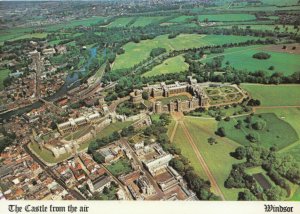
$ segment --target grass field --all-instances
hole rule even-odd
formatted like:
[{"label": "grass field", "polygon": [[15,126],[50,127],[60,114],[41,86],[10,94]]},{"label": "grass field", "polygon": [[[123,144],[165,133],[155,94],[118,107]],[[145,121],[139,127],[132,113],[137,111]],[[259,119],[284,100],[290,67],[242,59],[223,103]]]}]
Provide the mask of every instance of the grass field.
[{"label": "grass field", "polygon": [[146,26],[155,22],[158,22],[166,17],[162,16],[156,16],[154,17],[138,17],[138,19],[130,26],[133,27],[142,27]]},{"label": "grass field", "polygon": [[[240,23],[244,25],[239,25],[237,26],[240,28],[245,29],[249,27],[251,28],[249,29],[255,30],[270,31],[274,31],[276,26],[280,27],[279,28],[278,32],[293,32],[293,33],[297,32],[293,25],[285,25],[285,27],[283,27],[283,25],[251,25],[245,25],[243,24],[245,23]],[[232,28],[232,26],[220,26],[220,28]]]},{"label": "grass field", "polygon": [[1,69],[0,72],[0,90],[3,90],[4,87],[3,82],[5,78],[9,76],[10,72],[10,70],[8,69]]},{"label": "grass field", "polygon": [[111,165],[107,166],[108,170],[115,176],[117,177],[121,175],[122,174],[126,174],[132,171],[131,167],[130,162],[129,160],[122,158],[124,159],[120,159],[117,161],[112,163]]},{"label": "grass field", "polygon": [[108,27],[124,27],[134,18],[132,17],[120,17],[122,18],[118,18],[109,24]]},{"label": "grass field", "polygon": [[[214,131],[217,126],[217,122],[214,120],[210,120],[190,118],[186,117],[184,120],[186,125],[196,144],[201,154],[205,160],[212,173],[225,197],[226,200],[237,200],[237,196],[240,189],[228,189],[224,187],[224,183],[226,179],[227,179],[233,164],[241,162],[235,159],[236,158],[231,157],[229,153],[234,151],[238,146],[238,144],[228,139],[222,139],[214,135]],[[208,137],[215,137],[218,143],[214,145],[210,145],[207,141]]]},{"label": "grass field", "polygon": [[[281,149],[294,143],[299,140],[298,134],[292,126],[288,123],[282,120],[272,113],[264,113],[259,115],[262,117],[260,117],[256,114],[252,117],[252,121],[249,126],[245,121],[246,116],[236,117],[238,118],[232,118],[229,122],[223,121],[219,121],[218,127],[224,127],[225,131],[227,137],[245,146],[252,143],[245,137],[249,134],[253,134],[259,141],[252,144],[258,144],[266,148],[270,148],[270,147],[274,146],[278,149]],[[251,125],[257,122],[260,122],[264,124],[263,128],[259,130],[255,130]],[[242,120],[242,125],[240,129],[237,129],[235,126],[238,120]]]},{"label": "grass field", "polygon": [[256,37],[244,36],[234,36],[228,35],[230,36],[220,35],[211,35],[187,34],[182,34],[173,39],[168,39],[168,35],[163,35],[159,36],[152,40],[144,40],[139,43],[135,43],[131,42],[127,43],[124,47],[125,53],[117,56],[113,69],[114,70],[125,68],[130,68],[147,58],[148,58],[152,49],[160,47],[162,48],[166,48],[167,51],[176,50],[180,50],[189,48],[200,47],[210,45],[221,45],[227,43],[237,42],[241,42],[254,39],[258,39]]},{"label": "grass field", "polygon": [[182,15],[184,16],[180,16],[170,20],[167,22],[174,23],[181,23],[187,21],[187,20],[192,18],[195,16],[190,16]]},{"label": "grass field", "polygon": [[202,15],[198,16],[198,20],[201,21],[205,21],[203,20],[208,19],[208,21],[224,22],[237,21],[246,21],[255,20],[256,18],[255,16],[251,14],[242,13],[240,14],[220,14],[206,15]]},{"label": "grass field", "polygon": [[47,33],[34,33],[30,34],[26,34],[9,40],[9,41],[13,41],[22,39],[35,38],[45,38],[47,37]]},{"label": "grass field", "polygon": [[53,154],[49,150],[45,149],[41,150],[36,142],[32,142],[28,145],[31,150],[32,150],[43,160],[48,163],[58,163],[69,158],[72,155],[68,153],[66,153],[64,154],[59,156],[58,158],[55,158]]},{"label": "grass field", "polygon": [[[293,54],[264,50],[264,46],[250,46],[246,47],[241,47],[225,49],[224,53],[220,55],[224,55],[223,66],[226,66],[226,62],[228,61],[232,67],[242,70],[255,71],[261,70],[266,72],[267,75],[271,75],[275,72],[280,72],[286,75],[290,75],[297,71],[298,71],[300,56],[299,54]],[[270,59],[262,60],[256,59],[252,57],[255,53],[262,52],[262,51],[267,53],[271,55]],[[219,55],[218,53],[214,55],[209,55],[205,61],[209,61],[211,57]],[[270,66],[274,66],[274,70],[269,70]]]},{"label": "grass field", "polygon": [[[259,109],[255,112],[260,113],[273,113],[277,115],[280,118],[291,125],[294,128],[300,138],[300,125],[299,121],[300,115],[300,108],[278,108],[276,109]],[[296,141],[296,142],[280,151],[280,153],[288,155],[292,155],[299,163],[300,161],[300,140]]]},{"label": "grass field", "polygon": [[[177,147],[181,149],[181,152],[184,157],[188,158],[192,167],[193,167],[198,175],[202,178],[206,180],[208,179],[203,169],[199,163],[199,162],[195,153],[193,150],[192,146],[189,143],[187,139],[181,126],[179,125],[177,128],[174,138],[174,141],[171,143],[174,143],[176,146]],[[173,126],[171,130],[170,128],[169,136],[170,138],[173,128],[174,128]]]},{"label": "grass field", "polygon": [[265,85],[245,84],[241,84],[242,88],[246,90],[250,93],[253,98],[258,99],[261,101],[261,106],[295,106],[300,105],[300,85]]},{"label": "grass field", "polygon": [[142,76],[147,77],[149,77],[157,75],[172,73],[179,73],[188,70],[188,65],[189,64],[185,63],[185,60],[183,56],[179,55],[180,56],[173,57],[166,60],[163,63],[156,66],[149,71],[143,74]]}]

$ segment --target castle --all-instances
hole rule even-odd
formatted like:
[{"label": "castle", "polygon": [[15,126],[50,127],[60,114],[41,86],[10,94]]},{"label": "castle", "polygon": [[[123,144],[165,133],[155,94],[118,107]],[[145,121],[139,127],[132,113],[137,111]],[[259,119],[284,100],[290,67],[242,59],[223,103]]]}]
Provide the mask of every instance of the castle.
[{"label": "castle", "polygon": [[180,112],[185,112],[189,111],[194,110],[200,107],[207,107],[209,104],[209,99],[201,85],[197,84],[197,81],[190,76],[189,82],[179,82],[177,81],[173,84],[168,85],[163,82],[159,84],[155,85],[151,85],[143,88],[143,91],[148,93],[148,95],[154,98],[163,97],[170,97],[182,93],[189,93],[192,97],[188,100],[175,99],[170,101],[168,104],[163,105],[161,101],[154,101],[152,108],[153,112],[158,113],[170,113],[175,111]]}]

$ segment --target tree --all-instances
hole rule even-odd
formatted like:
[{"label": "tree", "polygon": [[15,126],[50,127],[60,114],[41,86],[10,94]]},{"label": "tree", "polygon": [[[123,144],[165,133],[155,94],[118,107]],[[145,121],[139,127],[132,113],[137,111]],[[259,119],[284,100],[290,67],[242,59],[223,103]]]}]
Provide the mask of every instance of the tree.
[{"label": "tree", "polygon": [[216,132],[216,134],[222,137],[225,137],[226,135],[224,127],[219,127]]},{"label": "tree", "polygon": [[217,143],[215,138],[211,137],[209,138],[208,139],[208,143],[212,145]]},{"label": "tree", "polygon": [[256,130],[261,130],[265,127],[265,123],[262,121],[259,121],[255,122],[253,125],[252,123],[252,128]]},{"label": "tree", "polygon": [[144,91],[143,93],[142,91],[142,97],[144,100],[148,100],[149,98],[149,97],[148,93]]},{"label": "tree", "polygon": [[215,119],[217,120],[215,121],[221,121],[222,119],[223,118],[219,115],[218,116],[217,115]]},{"label": "tree", "polygon": [[270,66],[269,69],[270,70],[274,70],[276,68],[274,66]]},{"label": "tree", "polygon": [[239,192],[238,196],[238,200],[241,201],[256,201],[257,199],[253,193],[252,193],[247,189],[242,192]]},{"label": "tree", "polygon": [[285,195],[284,191],[278,186],[272,186],[271,188],[265,191],[265,193],[270,201],[280,201],[284,199]]},{"label": "tree", "polygon": [[236,149],[234,153],[234,157],[240,160],[244,159],[246,155],[246,149],[243,147],[240,147],[236,148]]},{"label": "tree", "polygon": [[183,173],[185,169],[185,164],[184,166],[183,162],[176,158],[174,158],[170,161],[170,165],[181,174]]},{"label": "tree", "polygon": [[230,120],[230,117],[228,115],[224,120],[227,122],[231,121]]},{"label": "tree", "polygon": [[260,52],[255,54],[251,57],[261,60],[269,59],[271,56],[270,54],[264,52]]}]

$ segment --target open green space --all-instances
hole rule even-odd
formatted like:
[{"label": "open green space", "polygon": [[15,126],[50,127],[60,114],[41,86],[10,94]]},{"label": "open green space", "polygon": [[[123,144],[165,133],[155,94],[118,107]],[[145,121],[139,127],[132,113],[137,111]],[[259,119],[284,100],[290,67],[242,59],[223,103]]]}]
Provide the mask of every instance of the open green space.
[{"label": "open green space", "polygon": [[[298,134],[290,124],[279,118],[273,113],[265,113],[257,115],[252,116],[244,116],[233,118],[229,121],[220,121],[217,127],[224,127],[226,136],[227,137],[239,143],[244,146],[252,144],[257,144],[262,146],[266,148],[269,148],[273,146],[277,148],[277,149],[281,149],[294,143],[299,140]],[[237,128],[238,120],[241,123],[240,128]],[[249,135],[253,136],[256,139],[249,138]],[[251,117],[251,121],[247,120],[247,117]],[[257,129],[256,124],[261,124]]]},{"label": "open green space", "polygon": [[[264,31],[272,31],[274,32],[276,28],[276,31],[277,32],[290,32],[295,33],[297,32],[297,28],[296,30],[293,25],[284,25],[286,26],[280,25],[270,25],[252,24],[247,25],[249,24],[240,23],[243,25],[238,25],[237,24],[238,28],[244,29],[248,29]],[[233,27],[231,26],[220,26],[220,28],[225,28],[230,29]],[[277,28],[275,27],[279,27]]]},{"label": "open green space", "polygon": [[107,168],[113,175],[117,177],[123,174],[126,174],[132,171],[131,165],[129,160],[124,158],[118,160],[117,161],[112,163],[111,165],[107,166]]},{"label": "open green space", "polygon": [[199,21],[201,21],[203,22],[204,20],[220,22],[223,21],[223,22],[236,21],[246,21],[255,20],[256,18],[255,16],[251,14],[242,13],[240,14],[219,14],[205,15],[201,15],[198,17]]},{"label": "open green space", "polygon": [[163,61],[163,63],[158,65],[154,67],[149,71],[143,74],[142,76],[147,77],[149,77],[163,74],[176,73],[184,72],[184,71],[188,70],[188,65],[185,61],[184,57],[181,55],[174,57],[166,59],[168,60]]},{"label": "open green space", "polygon": [[113,69],[114,70],[128,68],[130,68],[144,60],[148,58],[152,49],[160,47],[164,48],[168,51],[177,50],[181,50],[191,48],[201,47],[209,45],[220,45],[228,43],[244,42],[248,40],[258,39],[257,37],[247,36],[220,35],[210,35],[188,34],[182,34],[172,39],[168,39],[168,35],[163,35],[159,36],[154,39],[150,40],[144,40],[137,43],[131,42],[127,43],[124,47],[125,53],[117,56]]},{"label": "open green space", "polygon": [[185,100],[189,100],[189,97],[185,95],[177,95],[179,96],[174,96],[162,98],[157,100],[157,101],[161,101],[162,105],[166,105],[166,104],[170,103],[171,100],[176,101],[176,99],[179,99],[183,101]]},{"label": "open green space", "polygon": [[[193,118],[189,118],[185,117],[184,121],[199,151],[205,160],[210,170],[217,182],[220,188],[224,195],[226,200],[237,200],[238,193],[242,189],[228,189],[224,187],[224,183],[228,176],[231,170],[232,164],[239,163],[241,162],[230,156],[230,152],[232,152],[240,145],[234,142],[229,139],[221,138],[215,136],[214,131],[217,127],[217,122],[214,120],[209,120]],[[210,137],[214,137],[218,143],[211,146],[206,140]]]},{"label": "open green space", "polygon": [[9,40],[9,41],[13,41],[18,40],[32,38],[45,38],[47,37],[47,33],[29,33],[31,34],[27,34],[14,38]]},{"label": "open green space", "polygon": [[133,27],[143,27],[153,23],[154,23],[158,22],[166,17],[162,16],[156,16],[154,17],[138,17],[136,21],[130,26]]},{"label": "open green space", "polygon": [[[202,167],[199,162],[195,153],[193,150],[192,146],[189,143],[181,126],[179,124],[178,126],[174,137],[174,141],[171,143],[174,143],[176,147],[180,149],[183,156],[187,158],[190,162],[191,166],[194,168],[196,173],[202,178],[206,180],[208,179]],[[170,137],[174,127],[170,130],[170,132],[169,137]]]},{"label": "open green space", "polygon": [[120,17],[122,18],[118,18],[109,24],[108,27],[126,27],[127,23],[128,25],[129,23],[133,18],[134,17]]},{"label": "open green space", "polygon": [[70,153],[66,153],[61,155],[57,158],[55,158],[52,152],[46,149],[40,149],[39,144],[35,142],[31,142],[28,146],[29,146],[29,148],[35,152],[38,156],[39,157],[46,162],[51,164],[56,163],[62,162],[63,161],[71,157],[71,155]]},{"label": "open green space", "polygon": [[184,16],[180,16],[170,20],[168,20],[168,22],[173,23],[181,23],[187,21],[189,19],[195,18],[193,17],[195,16],[191,16],[183,15]]},{"label": "open green space", "polygon": [[[298,63],[300,59],[300,54],[292,54],[288,53],[278,52],[263,50],[263,46],[249,46],[247,47],[241,47],[231,48],[225,49],[224,53],[220,54],[209,55],[204,61],[209,61],[212,57],[219,56],[224,56],[224,60],[223,60],[222,64],[225,68],[227,62],[229,62],[229,65],[237,69],[250,71],[254,72],[259,70],[264,71],[267,75],[271,75],[275,72],[279,72],[285,75],[290,75],[299,70],[298,67],[299,67]],[[253,55],[257,53],[262,51],[271,55],[270,59],[261,60],[253,58]],[[274,68],[273,70],[269,70],[272,65]]]},{"label": "open green space", "polygon": [[10,72],[10,70],[8,69],[1,69],[0,72],[0,90],[3,90],[4,87],[3,82],[5,79],[6,78],[9,76]]},{"label": "open green space", "polygon": [[300,85],[271,85],[249,84],[242,84],[241,87],[250,93],[253,98],[255,99],[259,99],[261,102],[261,106],[300,106]]},{"label": "open green space", "polygon": [[[298,135],[299,138],[300,136],[300,125],[299,121],[300,115],[300,108],[274,108],[270,109],[266,108],[268,109],[257,109],[256,112],[259,113],[273,113],[277,115],[281,120],[283,120],[288,123],[294,128]],[[300,162],[300,140],[299,140],[289,146],[284,148],[285,149],[280,150],[280,153],[287,155],[290,155],[299,162]]]},{"label": "open green space", "polygon": [[300,199],[300,187],[298,187],[298,188],[291,198],[289,199],[292,201],[298,201],[299,203]]}]

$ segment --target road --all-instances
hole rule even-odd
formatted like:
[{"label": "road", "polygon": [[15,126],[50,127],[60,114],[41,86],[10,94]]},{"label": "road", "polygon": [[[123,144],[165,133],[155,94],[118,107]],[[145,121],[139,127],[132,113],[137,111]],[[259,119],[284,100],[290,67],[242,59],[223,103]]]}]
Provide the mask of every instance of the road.
[{"label": "road", "polygon": [[73,189],[68,188],[60,178],[55,175],[55,174],[50,167],[45,164],[33,153],[31,151],[28,147],[28,144],[25,144],[23,147],[24,150],[32,157],[35,162],[39,164],[42,169],[50,176],[60,185],[69,193],[75,198],[78,200],[86,200],[80,193]]},{"label": "road", "polygon": [[165,197],[164,196],[164,194],[157,184],[155,180],[153,178],[151,174],[146,170],[141,162],[138,158],[135,153],[131,147],[125,139],[121,139],[121,143],[130,151],[133,159],[136,164],[140,166],[140,169],[144,169],[143,172],[144,172],[146,177],[147,177],[151,184],[154,188],[158,197],[161,198]]}]

